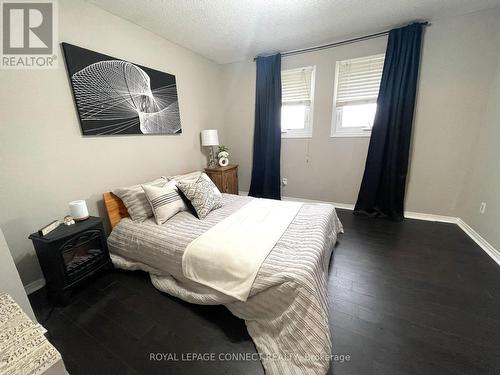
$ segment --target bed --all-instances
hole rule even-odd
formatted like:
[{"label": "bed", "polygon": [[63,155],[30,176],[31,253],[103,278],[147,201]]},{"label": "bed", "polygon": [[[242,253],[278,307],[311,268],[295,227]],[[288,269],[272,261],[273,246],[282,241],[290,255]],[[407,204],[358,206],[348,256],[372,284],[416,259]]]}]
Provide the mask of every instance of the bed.
[{"label": "bed", "polygon": [[327,280],[330,257],[338,235],[343,229],[333,206],[326,204],[303,204],[283,234],[259,268],[248,297],[244,302],[188,279],[183,275],[182,264],[183,253],[189,244],[224,219],[241,209],[255,198],[227,194],[223,194],[224,205],[201,221],[189,212],[180,212],[162,225],[157,225],[152,218],[140,223],[132,221],[119,198],[110,193],[105,193],[103,197],[112,228],[108,243],[112,259],[116,267],[127,270],[141,270],[149,273],[153,284],[157,289],[192,303],[201,304],[223,304],[236,316],[245,320],[248,331],[256,346],[267,374],[325,374],[329,368],[331,356],[331,347],[328,316]]}]

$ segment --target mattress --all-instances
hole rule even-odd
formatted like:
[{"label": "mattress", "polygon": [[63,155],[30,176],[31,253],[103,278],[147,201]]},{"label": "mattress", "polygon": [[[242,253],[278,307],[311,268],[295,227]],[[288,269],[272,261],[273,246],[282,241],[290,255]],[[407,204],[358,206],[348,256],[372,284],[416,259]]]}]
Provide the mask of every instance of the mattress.
[{"label": "mattress", "polygon": [[185,278],[182,272],[182,255],[188,244],[217,223],[238,210],[255,198],[223,194],[224,204],[222,208],[213,211],[201,221],[189,212],[180,212],[162,225],[157,225],[152,218],[139,224],[126,217],[115,227],[107,240],[115,267],[131,270],[139,269],[149,273],[154,286],[158,289],[192,303],[203,304],[223,304],[235,315],[245,320],[249,333],[257,347],[264,367],[268,374],[323,374],[327,372],[331,357],[331,345],[328,318],[327,278],[330,258],[337,236],[342,230],[342,226],[336,214],[334,207],[328,204],[304,204],[285,232],[268,255],[258,272],[247,300],[243,302]]}]

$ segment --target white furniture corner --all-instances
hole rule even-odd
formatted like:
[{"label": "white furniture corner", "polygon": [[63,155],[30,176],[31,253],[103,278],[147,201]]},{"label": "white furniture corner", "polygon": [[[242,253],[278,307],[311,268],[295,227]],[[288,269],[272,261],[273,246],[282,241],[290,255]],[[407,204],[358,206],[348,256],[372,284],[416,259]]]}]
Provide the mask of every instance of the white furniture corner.
[{"label": "white furniture corner", "polygon": [[19,374],[42,375],[66,375],[67,372],[60,354],[57,350],[44,336],[38,328],[38,324],[34,323],[8,293],[0,292],[0,330],[2,334],[0,336],[0,351],[1,355],[0,368],[0,374]]},{"label": "white furniture corner", "polygon": [[0,293],[5,292],[9,294],[29,317],[35,324],[38,324],[25,290],[17,270],[3,233],[0,228]]}]

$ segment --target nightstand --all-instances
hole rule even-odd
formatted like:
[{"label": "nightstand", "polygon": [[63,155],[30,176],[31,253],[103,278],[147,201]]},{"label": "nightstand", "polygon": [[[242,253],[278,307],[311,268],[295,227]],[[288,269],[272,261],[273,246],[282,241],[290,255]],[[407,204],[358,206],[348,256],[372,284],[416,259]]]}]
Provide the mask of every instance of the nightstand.
[{"label": "nightstand", "polygon": [[204,169],[206,173],[222,193],[238,194],[238,165],[236,164],[234,165],[230,165],[223,167],[210,167]]},{"label": "nightstand", "polygon": [[33,243],[46,281],[49,297],[55,302],[61,304],[67,304],[71,289],[101,269],[112,267],[107,244],[107,240],[101,218],[91,216],[87,220],[68,226],[62,224],[44,237],[35,232],[29,236]]}]

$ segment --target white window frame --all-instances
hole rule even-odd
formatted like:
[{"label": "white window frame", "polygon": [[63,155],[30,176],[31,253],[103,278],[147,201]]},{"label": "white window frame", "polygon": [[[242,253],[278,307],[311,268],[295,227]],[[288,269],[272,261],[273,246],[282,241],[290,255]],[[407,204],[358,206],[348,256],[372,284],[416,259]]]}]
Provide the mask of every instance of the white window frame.
[{"label": "white window frame", "polygon": [[[340,64],[345,61],[354,61],[374,57],[386,56],[382,53],[383,54],[378,54],[366,56],[358,58],[348,59],[336,61],[335,72],[334,90],[332,110],[331,129],[330,137],[336,138],[337,137],[370,137],[372,128],[368,127],[361,126],[358,128],[353,128],[347,129],[341,127],[342,121],[342,114],[341,107],[337,109],[337,92],[338,88]],[[355,104],[369,104],[376,103],[377,99],[372,100],[361,101]]]},{"label": "white window frame", "polygon": [[[313,128],[314,97],[315,87],[315,76],[316,66],[305,66],[300,68],[288,69],[282,70],[282,72],[286,71],[287,72],[300,71],[311,68],[311,87],[309,111],[305,120],[304,129],[297,129],[281,130],[281,138],[312,138]],[[297,102],[296,104],[301,104],[301,102]],[[282,105],[283,108],[283,102]]]}]

